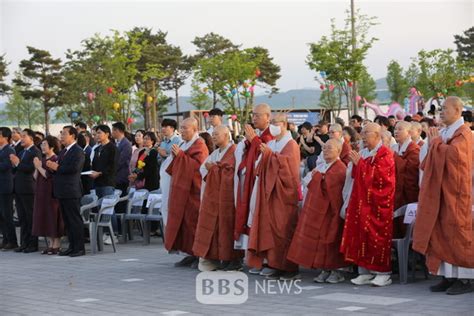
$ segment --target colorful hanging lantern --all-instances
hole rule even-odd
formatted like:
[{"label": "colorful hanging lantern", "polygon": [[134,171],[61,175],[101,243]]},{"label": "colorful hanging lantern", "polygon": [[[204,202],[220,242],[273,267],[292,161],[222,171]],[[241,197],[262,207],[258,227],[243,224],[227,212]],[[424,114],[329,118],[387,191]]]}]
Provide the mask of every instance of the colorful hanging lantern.
[{"label": "colorful hanging lantern", "polygon": [[116,103],[113,103],[113,108],[115,111],[119,111],[120,109],[120,104],[118,102],[114,102]]},{"label": "colorful hanging lantern", "polygon": [[106,91],[108,93],[106,94],[110,94],[109,95],[113,93],[113,88],[112,87],[108,87]]},{"label": "colorful hanging lantern", "polygon": [[261,71],[257,68],[255,72],[256,77],[260,77],[261,75]]},{"label": "colorful hanging lantern", "polygon": [[208,118],[209,117],[209,113],[208,112],[204,112],[206,113],[203,113],[204,118]]},{"label": "colorful hanging lantern", "polygon": [[361,99],[361,96],[357,95],[356,98],[357,103],[358,102],[361,101],[362,97]]},{"label": "colorful hanging lantern", "polygon": [[95,123],[98,123],[100,120],[100,116],[98,115],[94,115],[92,118]]},{"label": "colorful hanging lantern", "polygon": [[237,115],[235,114],[233,114],[232,113],[231,118],[233,121],[237,120]]},{"label": "colorful hanging lantern", "polygon": [[92,102],[95,98],[95,94],[92,92],[88,92],[87,94],[87,98],[89,102]]},{"label": "colorful hanging lantern", "polygon": [[353,82],[351,80],[349,83],[348,81],[348,86],[351,87],[353,86]]},{"label": "colorful hanging lantern", "polygon": [[331,91],[331,93],[334,89],[335,88],[333,84],[332,83],[329,87],[329,91]]},{"label": "colorful hanging lantern", "polygon": [[320,87],[321,90],[324,90],[325,89],[325,85],[321,84]]},{"label": "colorful hanging lantern", "polygon": [[131,125],[134,121],[134,119],[130,117],[128,118],[127,119],[127,124]]},{"label": "colorful hanging lantern", "polygon": [[151,104],[153,101],[153,97],[151,96],[147,96],[147,100],[146,98],[148,104]]}]

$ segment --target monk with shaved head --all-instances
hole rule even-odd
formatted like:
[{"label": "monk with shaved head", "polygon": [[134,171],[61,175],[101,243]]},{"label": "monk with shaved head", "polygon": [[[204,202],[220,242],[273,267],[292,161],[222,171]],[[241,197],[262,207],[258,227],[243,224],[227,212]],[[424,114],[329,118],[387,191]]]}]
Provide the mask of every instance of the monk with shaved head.
[{"label": "monk with shaved head", "polygon": [[189,266],[193,266],[197,267],[198,260],[193,251],[194,240],[200,205],[201,183],[201,176],[199,169],[209,154],[204,140],[199,137],[197,120],[193,118],[187,118],[182,123],[180,127],[181,136],[184,142],[179,146],[174,144],[171,149],[170,161],[166,171],[171,177],[169,192],[168,207],[168,215],[165,232],[165,246],[167,250],[183,252],[188,255],[182,260],[174,265],[178,267]]},{"label": "monk with shaved head", "polygon": [[427,140],[428,152],[420,167],[424,172],[422,177],[417,214],[414,230],[413,249],[425,255],[428,268],[432,274],[443,276],[441,282],[429,288],[434,292],[445,292],[451,295],[468,293],[474,291],[474,287],[470,282],[474,277],[474,234],[472,204],[472,181],[473,137],[469,128],[465,124],[462,116],[463,106],[461,99],[453,96],[447,98],[442,106],[441,119],[445,127],[440,131],[434,127],[429,129]]},{"label": "monk with shaved head", "polygon": [[350,152],[349,176],[353,182],[348,206],[345,212],[345,225],[340,249],[344,256],[346,261],[351,262],[359,266],[359,276],[350,281],[357,285],[370,284],[376,286],[385,286],[391,284],[391,253],[392,231],[395,185],[395,166],[393,154],[389,148],[382,144],[381,135],[381,127],[374,123],[367,123],[361,131],[364,148],[360,153],[354,151]]},{"label": "monk with shaved head", "polygon": [[200,257],[199,263],[198,267],[200,271],[211,271],[220,268],[226,271],[234,271],[242,269],[242,260],[244,253],[242,250],[234,250],[233,236],[235,213],[234,194],[235,146],[231,141],[229,135],[229,129],[225,126],[221,125],[213,128],[212,138],[216,148],[201,166],[200,170],[202,177],[202,198],[193,250],[194,254]]},{"label": "monk with shaved head", "polygon": [[344,281],[344,276],[338,269],[349,265],[344,259],[343,254],[339,252],[344,224],[343,220],[340,216],[340,211],[343,202],[342,195],[346,172],[346,164],[339,158],[343,146],[338,138],[331,138],[323,146],[323,153],[324,163],[317,165],[309,175],[307,186],[307,192],[287,258],[292,261],[308,268],[319,269],[323,270],[313,281],[320,283],[338,283]]}]

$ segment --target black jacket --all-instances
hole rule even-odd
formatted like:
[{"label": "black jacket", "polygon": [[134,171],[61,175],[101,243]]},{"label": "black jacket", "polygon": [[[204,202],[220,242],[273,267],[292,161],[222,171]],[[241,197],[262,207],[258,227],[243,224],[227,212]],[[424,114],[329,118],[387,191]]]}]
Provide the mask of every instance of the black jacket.
[{"label": "black jacket", "polygon": [[111,186],[115,187],[115,178],[116,170],[115,166],[116,162],[117,148],[113,142],[110,142],[105,145],[101,145],[100,147],[96,148],[96,152],[93,159],[92,164],[92,171],[102,172],[102,175],[95,179],[94,184],[95,187]]},{"label": "black jacket", "polygon": [[[159,187],[159,174],[157,158],[158,154],[157,150],[153,148],[145,158],[144,160],[145,166],[143,172],[137,173],[137,180],[145,179],[144,188],[150,191],[157,190]],[[138,156],[140,157],[145,149],[143,149]]]},{"label": "black jacket", "polygon": [[82,190],[81,175],[81,170],[82,172],[85,157],[82,149],[76,144],[67,151],[64,148],[59,155],[58,168],[53,174],[53,188],[54,196],[59,199],[64,199],[81,198],[83,194]]},{"label": "black jacket", "polygon": [[10,160],[10,155],[15,153],[15,149],[7,144],[4,148],[0,150],[0,194],[9,194],[13,193],[13,168],[12,164]]},{"label": "black jacket", "polygon": [[37,157],[41,160],[41,153],[36,146],[33,145],[31,148],[20,151],[17,156],[21,159],[18,166],[14,167],[14,189],[15,193],[20,194],[34,194],[35,190],[35,181],[34,177],[35,167],[33,163],[34,158]]}]

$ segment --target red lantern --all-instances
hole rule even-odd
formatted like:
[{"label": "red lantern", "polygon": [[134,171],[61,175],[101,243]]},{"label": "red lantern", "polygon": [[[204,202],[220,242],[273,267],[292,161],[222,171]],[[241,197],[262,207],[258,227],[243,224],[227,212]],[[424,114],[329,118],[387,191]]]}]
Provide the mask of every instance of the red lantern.
[{"label": "red lantern", "polygon": [[348,82],[348,86],[351,87],[353,86],[353,82]]},{"label": "red lantern", "polygon": [[92,102],[95,98],[95,94],[92,92],[88,92],[87,94],[87,98],[89,102]]},{"label": "red lantern", "polygon": [[231,118],[233,121],[237,120],[237,115],[235,114],[233,114],[232,113]]},{"label": "red lantern", "polygon": [[128,119],[127,117],[127,122],[130,126],[134,121],[134,119],[130,117]]},{"label": "red lantern", "polygon": [[331,84],[329,87],[329,91],[331,91],[331,93],[334,89],[335,88],[334,85]]},{"label": "red lantern", "polygon": [[463,85],[463,81],[459,80],[456,80],[455,84],[458,88],[459,87]]},{"label": "red lantern", "polygon": [[261,71],[257,68],[255,72],[256,77],[260,77],[261,73]]},{"label": "red lantern", "polygon": [[320,89],[323,90],[325,89],[325,87],[322,83],[322,85],[320,85]]},{"label": "red lantern", "polygon": [[209,117],[209,113],[207,112],[206,112],[203,114],[204,118],[208,118]]},{"label": "red lantern", "polygon": [[112,87],[108,87],[106,91],[107,91],[107,94],[112,94],[113,92],[113,88]]}]

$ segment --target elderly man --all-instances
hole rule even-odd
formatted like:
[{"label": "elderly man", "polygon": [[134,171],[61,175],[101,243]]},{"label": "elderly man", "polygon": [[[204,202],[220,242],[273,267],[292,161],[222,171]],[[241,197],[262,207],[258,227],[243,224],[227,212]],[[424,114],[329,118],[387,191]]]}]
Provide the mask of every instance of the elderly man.
[{"label": "elderly man", "polygon": [[209,154],[205,142],[199,137],[197,120],[193,118],[188,118],[183,121],[181,125],[181,133],[184,143],[180,146],[173,144],[171,148],[171,160],[167,166],[166,171],[171,177],[169,184],[169,198],[163,199],[167,201],[167,217],[165,233],[165,246],[168,251],[179,251],[189,254],[185,258],[175,264],[176,267],[193,266],[197,266],[197,257],[195,257],[192,249],[193,247],[200,204],[201,182],[201,176],[199,169],[202,164]]},{"label": "elderly man", "polygon": [[440,283],[429,288],[434,292],[444,292],[452,295],[472,292],[474,288],[468,279],[474,279],[474,234],[472,212],[472,175],[473,143],[471,131],[465,124],[461,115],[463,108],[462,100],[457,97],[448,97],[442,106],[441,119],[446,127],[439,132],[436,128],[430,128],[427,139],[428,151],[426,158],[421,165],[424,172],[422,179],[417,215],[414,231],[413,249],[425,255],[428,268],[431,273],[444,276]]},{"label": "elderly man", "polygon": [[411,124],[410,132],[410,136],[413,142],[415,142],[420,148],[423,146],[424,142],[422,138],[421,139],[422,127],[421,123],[413,121],[409,123]]},{"label": "elderly man", "polygon": [[352,262],[359,266],[359,276],[350,281],[356,285],[371,284],[377,286],[385,286],[391,284],[391,250],[393,213],[395,186],[395,166],[393,154],[386,146],[382,145],[381,136],[381,127],[374,123],[369,123],[364,126],[361,134],[364,145],[364,149],[359,153],[352,151],[350,155],[352,166],[351,175],[353,182],[349,203],[347,210],[342,242],[340,250],[344,255],[346,261]]},{"label": "elderly man", "polygon": [[265,276],[270,279],[279,279],[288,280],[298,278],[298,266],[286,258],[291,240],[297,223],[298,201],[299,197],[298,190],[300,184],[299,147],[287,129],[287,118],[285,114],[276,114],[271,121],[271,130],[276,139],[260,146],[261,157],[257,160],[256,180],[251,200],[256,203],[250,207],[250,213],[247,225],[250,229],[249,237],[247,262],[250,267],[261,269],[265,260],[272,271]]},{"label": "elderly man", "polygon": [[200,169],[202,177],[202,198],[193,250],[195,255],[201,257],[199,264],[199,270],[204,271],[210,271],[218,269],[220,267],[227,271],[242,270],[242,265],[241,260],[244,254],[243,251],[234,250],[233,235],[235,215],[234,192],[235,146],[229,139],[229,129],[224,125],[214,127],[212,136],[214,144],[217,148],[206,160]]},{"label": "elderly man", "polygon": [[[349,156],[349,154],[352,150],[349,144],[345,142],[342,133],[342,127],[341,125],[336,123],[337,124],[332,124],[329,129],[329,135],[330,139],[334,139],[341,143],[341,147],[340,155],[339,157],[343,163],[347,166],[350,161]],[[325,159],[324,159],[323,155],[319,155],[317,162],[317,165],[325,163]]]},{"label": "elderly man", "polygon": [[329,139],[323,147],[324,163],[317,166],[313,171],[310,181],[307,185],[307,193],[301,214],[289,250],[287,259],[305,267],[324,270],[313,281],[320,283],[338,283],[344,281],[344,276],[337,269],[347,266],[343,256],[339,251],[343,230],[344,222],[340,215],[340,210],[343,203],[342,194],[346,172],[346,166],[339,158],[343,146],[338,139]]},{"label": "elderly man", "polygon": [[[234,190],[236,206],[236,213],[234,231],[235,249],[247,249],[248,233],[249,233],[247,224],[249,213],[250,198],[254,186],[255,178],[255,164],[260,154],[260,145],[267,143],[274,138],[269,129],[271,112],[271,108],[268,104],[262,103],[254,107],[252,114],[252,121],[256,131],[249,125],[245,125],[245,141],[240,142],[237,147],[235,152],[236,162],[236,167],[234,181]],[[255,271],[255,273],[260,273],[260,271]]]}]

